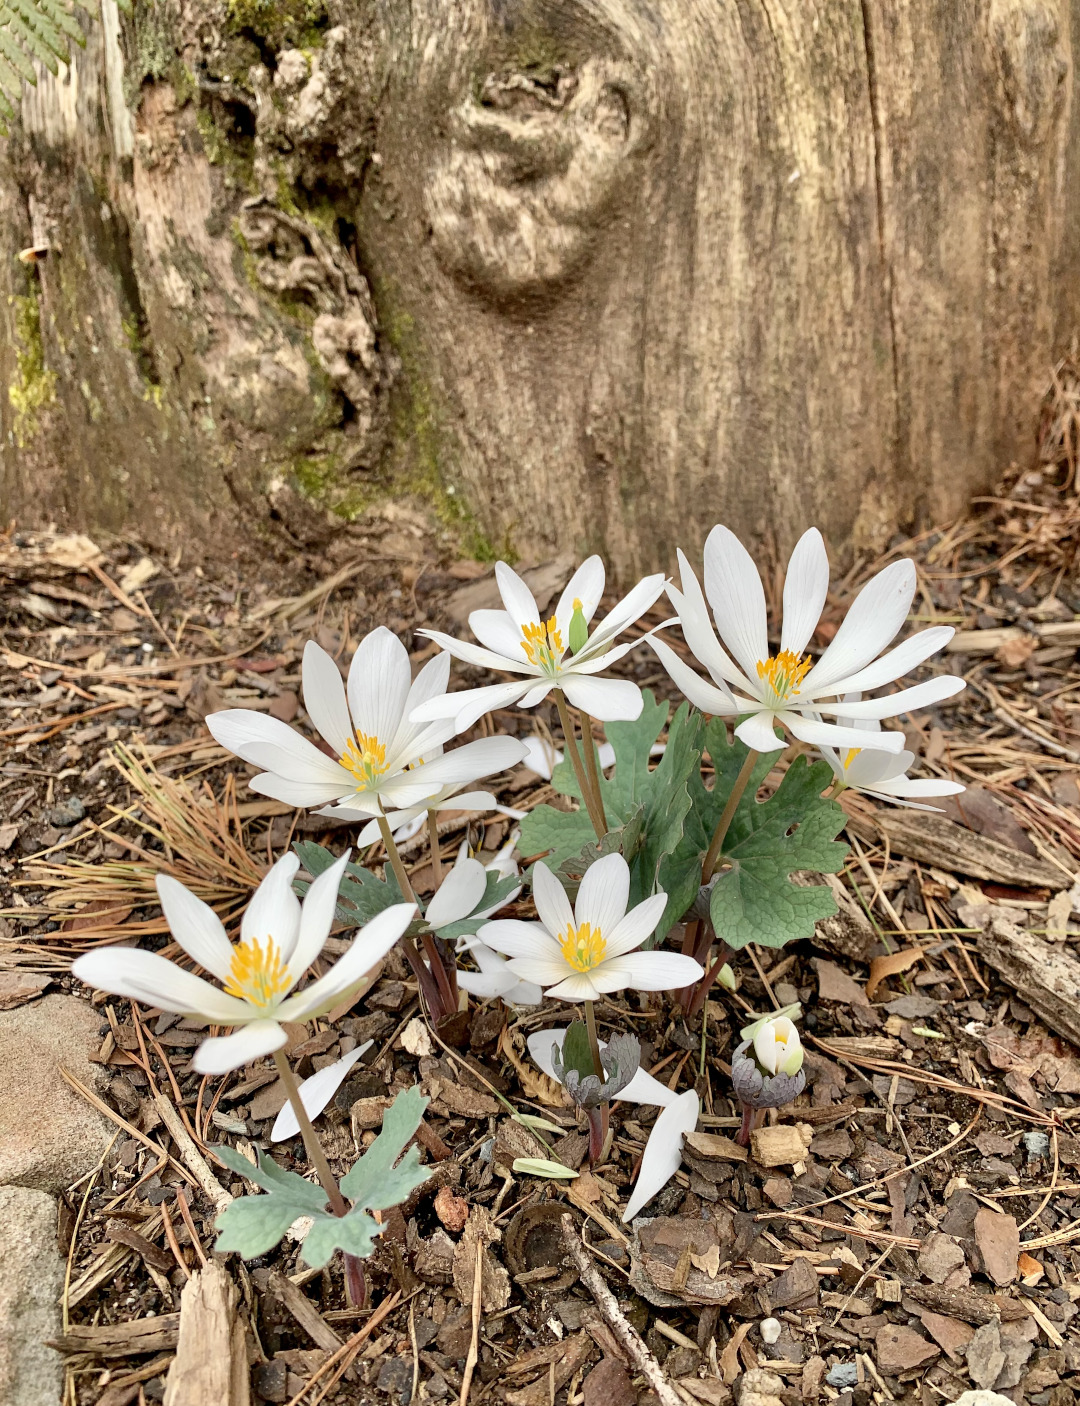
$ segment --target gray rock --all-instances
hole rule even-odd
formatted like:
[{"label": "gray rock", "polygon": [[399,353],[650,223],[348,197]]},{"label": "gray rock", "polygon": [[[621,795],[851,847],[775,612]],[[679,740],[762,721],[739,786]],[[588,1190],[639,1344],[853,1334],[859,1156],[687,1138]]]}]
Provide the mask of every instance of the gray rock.
[{"label": "gray rock", "polygon": [[18,1187],[0,1187],[0,1400],[7,1406],[59,1406],[63,1387],[63,1365],[59,1353],[44,1344],[61,1332],[59,1297],[62,1289],[64,1268],[56,1243],[57,1206],[55,1200],[43,1191]]},{"label": "gray rock", "polygon": [[834,1365],[829,1371],[826,1377],[826,1382],[831,1386],[842,1389],[856,1386],[858,1375],[858,1368],[855,1363]]},{"label": "gray rock", "polygon": [[30,1187],[57,1194],[98,1165],[115,1128],[68,1085],[60,1074],[61,1065],[88,1087],[100,1093],[106,1079],[100,1066],[91,1063],[88,1056],[100,1047],[100,1015],[82,998],[57,994],[0,1014],[0,1169],[0,1185]]}]

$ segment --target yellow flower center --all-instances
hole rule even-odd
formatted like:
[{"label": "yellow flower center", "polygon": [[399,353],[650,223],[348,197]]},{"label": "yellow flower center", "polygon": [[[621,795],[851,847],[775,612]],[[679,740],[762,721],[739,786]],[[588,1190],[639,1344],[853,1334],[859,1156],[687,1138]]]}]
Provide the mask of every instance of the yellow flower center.
[{"label": "yellow flower center", "polygon": [[263,945],[257,937],[248,938],[233,949],[229,977],[224,987],[226,992],[264,1010],[276,1004],[289,990],[290,984],[287,969],[282,960],[280,951],[272,937],[267,936]]},{"label": "yellow flower center", "polygon": [[372,789],[387,769],[385,746],[376,737],[358,733],[355,739],[350,739],[340,762],[356,779],[360,790]]},{"label": "yellow flower center", "polygon": [[849,768],[851,764],[863,749],[859,748],[850,748],[843,755],[842,765],[845,772]]},{"label": "yellow flower center", "polygon": [[562,955],[571,967],[580,972],[586,972],[600,965],[604,959],[607,945],[599,929],[593,929],[589,923],[583,923],[578,927],[570,926],[560,943]]},{"label": "yellow flower center", "polygon": [[809,653],[800,661],[796,655],[787,649],[777,655],[769,657],[766,661],[759,661],[756,666],[758,677],[768,684],[776,699],[781,700],[799,692],[802,682],[812,666],[812,660]]},{"label": "yellow flower center", "polygon": [[544,624],[526,624],[522,626],[523,642],[522,646],[529,662],[535,667],[551,671],[556,667],[564,652],[564,647],[561,635],[557,627],[557,618],[553,616]]}]

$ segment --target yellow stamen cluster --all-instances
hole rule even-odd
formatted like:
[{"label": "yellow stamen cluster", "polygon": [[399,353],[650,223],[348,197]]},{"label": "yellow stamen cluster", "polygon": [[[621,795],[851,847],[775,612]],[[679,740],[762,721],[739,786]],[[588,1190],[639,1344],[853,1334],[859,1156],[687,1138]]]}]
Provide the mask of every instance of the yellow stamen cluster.
[{"label": "yellow stamen cluster", "polygon": [[557,629],[557,618],[553,616],[544,624],[526,624],[522,626],[523,642],[522,646],[529,661],[535,667],[549,669],[558,664],[564,652],[564,647],[560,631]]},{"label": "yellow stamen cluster", "polygon": [[804,679],[812,666],[811,656],[807,655],[800,661],[796,655],[787,649],[775,656],[771,656],[765,661],[759,661],[756,666],[758,677],[767,684],[776,698],[781,700],[798,693]]},{"label": "yellow stamen cluster", "polygon": [[257,937],[250,938],[234,947],[231,960],[229,978],[224,987],[226,992],[261,1009],[267,1009],[275,1004],[288,992],[290,985],[287,969],[282,960],[280,951],[272,937],[267,936],[263,945]]},{"label": "yellow stamen cluster", "polygon": [[355,740],[350,739],[345,751],[341,758],[341,763],[356,779],[360,790],[372,788],[387,770],[385,745],[379,742],[378,738],[358,733]]},{"label": "yellow stamen cluster", "polygon": [[594,930],[589,923],[583,923],[578,927],[570,926],[560,943],[562,955],[571,967],[580,972],[586,972],[596,967],[604,960],[607,944],[598,928]]}]

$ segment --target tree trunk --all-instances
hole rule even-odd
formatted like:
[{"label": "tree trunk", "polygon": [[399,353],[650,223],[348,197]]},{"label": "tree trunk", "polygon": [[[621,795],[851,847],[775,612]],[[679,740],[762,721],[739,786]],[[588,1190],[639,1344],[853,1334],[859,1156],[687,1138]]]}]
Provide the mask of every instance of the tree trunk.
[{"label": "tree trunk", "polygon": [[[19,129],[0,147],[0,408],[4,516],[131,530],[156,538],[236,529],[262,540],[311,543],[388,493],[423,492],[496,551],[603,550],[622,579],[696,548],[716,520],[783,548],[811,521],[842,551],[879,549],[895,530],[950,516],[1013,460],[1028,460],[1048,370],[1080,322],[1080,161],[1072,57],[1080,0],[422,0],[294,0],[138,0],[130,23],[105,1],[72,68],[26,92]],[[22,265],[18,250],[49,245],[45,258]]]}]

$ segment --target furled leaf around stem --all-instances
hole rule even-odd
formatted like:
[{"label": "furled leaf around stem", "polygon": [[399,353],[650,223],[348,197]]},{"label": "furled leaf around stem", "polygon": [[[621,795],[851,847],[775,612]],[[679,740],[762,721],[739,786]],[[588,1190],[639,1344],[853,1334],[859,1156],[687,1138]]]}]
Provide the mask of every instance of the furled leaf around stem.
[{"label": "furled leaf around stem", "polygon": [[[612,834],[605,844],[618,846],[631,868],[630,904],[640,902],[657,891],[661,866],[679,843],[691,801],[688,782],[700,762],[701,717],[684,703],[668,724],[668,705],[645,689],[643,710],[636,722],[607,722],[605,730],[616,756],[612,777],[601,777],[600,788],[607,820]],[[547,867],[571,878],[581,876],[590,863],[611,849],[597,844],[586,810],[566,813],[544,805],[532,810],[523,820],[520,847],[526,854],[544,854]],[[572,767],[565,761],[555,768],[552,783],[559,793],[581,800]],[[665,751],[655,768],[650,768],[650,752],[666,725],[669,729]],[[662,920],[657,938],[646,945],[655,946],[679,913]]]}]

